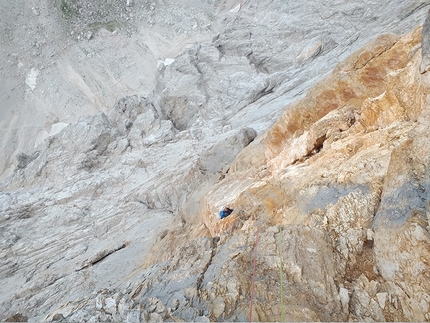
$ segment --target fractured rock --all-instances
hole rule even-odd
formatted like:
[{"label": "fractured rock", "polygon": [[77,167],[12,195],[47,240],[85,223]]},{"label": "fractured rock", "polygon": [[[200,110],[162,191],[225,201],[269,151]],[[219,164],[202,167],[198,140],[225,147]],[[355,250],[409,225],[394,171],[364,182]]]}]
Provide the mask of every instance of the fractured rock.
[{"label": "fractured rock", "polygon": [[[60,312],[68,321],[145,321],[219,319],[228,321],[247,320],[254,260],[256,267],[254,319],[281,321],[280,291],[289,321],[396,320],[425,320],[428,315],[428,173],[428,73],[419,73],[420,29],[404,36],[390,34],[379,37],[340,65],[301,100],[289,106],[296,95],[301,97],[320,75],[327,73],[342,54],[318,45],[303,52],[307,45],[319,37],[310,30],[333,23],[328,15],[334,15],[340,27],[336,39],[341,49],[361,41],[357,27],[364,36],[368,24],[374,29],[387,14],[406,29],[407,21],[392,14],[410,9],[411,3],[399,2],[387,11],[383,2],[361,3],[339,2],[335,9],[317,1],[309,19],[293,21],[294,29],[286,21],[305,8],[300,3],[273,1],[266,3],[245,2],[212,44],[191,45],[169,65],[160,66],[157,88],[147,98],[129,97],[120,102],[108,117],[103,114],[82,118],[43,142],[35,159],[19,169],[1,186],[0,199],[2,203],[1,236],[2,282],[5,286],[0,303],[7,311],[2,319],[18,312],[32,318],[48,313],[47,321]],[[72,76],[80,91],[98,103],[99,97],[89,89],[93,85],[65,62],[63,72]],[[216,210],[226,201],[236,208],[232,216],[220,221]],[[298,72],[297,55],[304,54],[305,72]],[[266,133],[267,129],[286,104],[284,116]],[[107,35],[119,43],[122,31],[118,26],[117,36]],[[419,17],[420,10],[415,8],[406,16]],[[48,75],[42,68],[38,82]],[[266,5],[273,9],[268,13],[260,9]],[[94,54],[82,50],[87,60]],[[124,74],[106,73],[116,79]],[[131,11],[122,0],[122,10]],[[37,95],[39,85],[28,95]],[[169,231],[157,240],[160,231]],[[89,44],[97,42],[96,33]],[[388,293],[383,309],[384,293]]]},{"label": "fractured rock", "polygon": [[254,129],[250,128],[245,128],[240,130],[237,134],[230,136],[214,145],[214,146],[202,153],[200,160],[200,167],[203,171],[207,171],[211,173],[216,173],[222,171],[225,167],[230,165],[233,161],[238,153],[252,142],[257,135],[257,133]]},{"label": "fractured rock", "polygon": [[424,22],[422,30],[421,52],[422,56],[420,68],[420,72],[423,73],[427,72],[430,68],[430,9],[427,14],[427,16]]}]

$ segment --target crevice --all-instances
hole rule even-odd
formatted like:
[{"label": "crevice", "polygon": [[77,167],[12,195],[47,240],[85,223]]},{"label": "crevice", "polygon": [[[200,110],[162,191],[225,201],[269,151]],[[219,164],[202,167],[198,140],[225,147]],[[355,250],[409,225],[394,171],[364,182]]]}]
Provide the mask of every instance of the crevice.
[{"label": "crevice", "polygon": [[262,59],[264,60],[258,61],[257,61],[253,55],[253,51],[251,49],[251,52],[245,56],[248,60],[250,65],[254,67],[258,73],[269,74],[268,68],[264,67],[264,62],[268,59],[266,58]]},{"label": "crevice", "polygon": [[407,18],[419,10],[429,5],[428,4],[427,2],[423,2],[417,6],[406,13],[402,16],[398,17],[401,19],[399,20],[403,20]]},{"label": "crevice", "polygon": [[201,48],[201,46],[199,46],[195,55],[195,58],[191,59],[191,63],[196,69],[199,74],[199,81],[197,85],[198,89],[202,91],[204,93],[205,99],[205,101],[206,105],[210,98],[210,96],[208,92],[207,83],[204,78],[204,74],[199,65],[199,55]]},{"label": "crevice", "polygon": [[216,251],[217,245],[220,239],[218,236],[217,237],[213,237],[211,241],[211,253],[210,258],[207,263],[205,267],[200,275],[197,279],[196,286],[197,284],[197,291],[199,295],[200,298],[201,296],[202,285],[203,283],[204,277],[208,269],[212,263],[212,261],[216,253]]},{"label": "crevice", "polygon": [[117,251],[118,251],[125,248],[128,244],[129,243],[123,243],[115,245],[112,248],[106,249],[99,252],[86,260],[82,263],[81,267],[75,270],[76,271],[80,271],[86,268],[94,265],[100,262],[110,255]]},{"label": "crevice", "polygon": [[317,154],[322,150],[323,146],[324,143],[328,136],[324,135],[318,138],[317,138],[312,148],[303,156],[299,158],[294,159],[291,163],[291,165],[298,165],[296,164],[302,163],[309,158]]},{"label": "crevice", "polygon": [[369,63],[370,62],[379,57],[390,50],[391,49],[396,45],[398,41],[397,40],[393,42],[389,47],[384,49],[378,53],[373,53],[371,57],[364,63],[359,67],[358,67],[354,64],[355,69],[357,70],[365,68]]},{"label": "crevice", "polygon": [[324,135],[318,138],[317,138],[312,149],[303,157],[306,158],[307,158],[312,156],[318,153],[322,150],[323,146],[324,143],[328,136]]}]

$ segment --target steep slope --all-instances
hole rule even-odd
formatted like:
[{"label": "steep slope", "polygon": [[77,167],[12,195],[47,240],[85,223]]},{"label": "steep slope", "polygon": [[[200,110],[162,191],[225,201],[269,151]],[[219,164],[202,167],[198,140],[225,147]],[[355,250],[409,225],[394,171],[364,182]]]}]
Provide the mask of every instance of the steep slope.
[{"label": "steep slope", "polygon": [[[356,17],[355,23],[371,26],[360,31],[347,29],[334,44],[331,40],[316,41],[307,29],[291,29],[291,24],[303,27],[309,24],[280,17],[301,13],[305,5],[272,0],[266,11],[251,2],[244,2],[224,31],[211,42],[190,46],[175,59],[160,63],[154,91],[146,96],[129,96],[119,100],[109,112],[82,117],[42,142],[33,153],[19,154],[15,172],[0,184],[1,276],[1,320],[25,315],[33,321],[52,320],[82,321],[248,320],[251,295],[253,304],[252,319],[261,321],[400,320],[429,320],[428,271],[427,159],[429,149],[426,143],[428,75],[421,61],[421,29],[402,37],[391,34],[380,37],[336,67],[333,73],[307,92],[308,88],[342,57],[395,16],[396,28],[403,30],[424,15],[423,2],[407,1],[389,11],[382,3],[356,4],[338,3],[335,19]],[[321,10],[313,11],[309,21],[329,27],[332,7],[321,0]],[[221,222],[217,216],[220,205],[233,205],[235,213]],[[262,31],[272,16],[274,29],[270,36]],[[302,100],[289,104],[306,93]],[[253,270],[255,250],[257,267]],[[294,43],[298,36],[304,41]]]},{"label": "steep slope", "polygon": [[117,100],[128,95],[146,95],[153,90],[158,66],[165,61],[176,57],[186,46],[199,41],[208,42],[220,31],[219,19],[223,19],[235,5],[234,1],[166,1],[143,1],[115,0],[111,1],[89,0],[36,0],[29,1],[1,1],[0,8],[2,13],[0,41],[2,48],[0,55],[2,66],[0,72],[3,81],[0,85],[0,148],[0,177],[5,179],[17,164],[15,157],[22,152],[29,153],[48,136],[56,133],[66,124],[76,121],[78,117],[99,112],[108,113]]},{"label": "steep slope", "polygon": [[[310,6],[306,2],[215,0],[202,1],[150,0],[113,0],[108,2],[97,0],[53,0],[31,1],[1,1],[0,6],[2,13],[0,41],[2,45],[0,74],[3,81],[0,85],[0,178],[8,177],[17,165],[16,156],[22,152],[28,154],[50,134],[55,134],[66,124],[74,122],[78,117],[99,112],[108,113],[116,101],[122,97],[136,94],[146,96],[154,90],[157,69],[170,62],[189,45],[199,42],[207,44],[215,37],[216,59],[224,57],[227,61],[218,68],[212,64],[210,75],[204,70],[206,77],[217,75],[207,87],[197,91],[212,97],[198,100],[197,104],[224,105],[234,103],[243,106],[281,85],[276,96],[272,96],[270,101],[289,91],[288,97],[278,99],[275,106],[284,106],[334,67],[341,60],[379,33],[390,31],[402,33],[422,22],[426,1],[411,0],[403,1],[314,1]],[[239,87],[239,95],[250,87],[259,88],[259,94],[242,100],[234,91]],[[227,91],[223,101],[213,102],[220,91]],[[241,115],[231,121],[242,125]],[[221,78],[223,83],[214,82]],[[232,66],[236,73],[230,73]],[[174,79],[167,82],[179,82]]]},{"label": "steep slope", "polygon": [[[198,227],[188,214],[184,214],[182,227],[163,232],[136,274],[117,287],[105,289],[60,306],[45,318],[65,318],[69,321],[122,320],[132,322],[170,320],[248,320],[252,294],[253,310],[251,319],[261,321],[337,321],[341,320],[378,321],[429,321],[429,247],[430,240],[427,207],[427,174],[430,146],[427,141],[429,107],[427,98],[430,82],[428,72],[421,75],[421,28],[401,37],[392,34],[381,36],[338,66],[333,73],[314,87],[302,100],[287,108],[281,119],[263,136],[241,151],[222,181],[211,188],[201,197],[199,212],[190,214],[205,222],[205,227]],[[236,211],[226,219],[218,220],[217,211],[221,204],[230,204]],[[253,270],[254,252],[257,266]]]},{"label": "steep slope", "polygon": [[[420,30],[400,38],[394,35],[382,36],[338,66],[333,74],[313,88],[303,100],[287,108],[281,119],[275,124],[258,144],[252,145],[240,154],[225,180],[205,197],[206,224],[213,235],[242,226],[242,220],[251,217],[243,226],[256,225],[268,226],[265,232],[273,232],[279,236],[278,224],[284,228],[283,248],[285,280],[289,291],[292,279],[309,285],[318,284],[311,293],[313,298],[302,301],[302,305],[314,312],[320,320],[429,320],[428,277],[429,273],[429,220],[427,212],[427,175],[429,150],[428,137],[428,102],[429,74],[420,75]],[[226,221],[218,221],[211,211],[221,202],[236,206],[236,214]],[[265,267],[265,249],[261,248],[257,260],[259,267]],[[263,314],[276,304],[265,300],[260,304]],[[324,316],[332,302],[339,306],[330,318]],[[296,245],[298,239],[309,246],[303,253]],[[314,268],[329,281],[315,280]],[[275,238],[269,248],[275,255],[278,251]],[[294,320],[308,320],[301,313]],[[244,182],[252,177],[261,179],[249,181],[244,188]],[[262,157],[249,161],[250,154]],[[228,188],[230,195],[223,194]],[[323,255],[329,259],[319,259]]]},{"label": "steep slope", "polygon": [[[225,178],[202,198],[200,213],[207,229],[214,240],[211,258],[193,289],[192,297],[186,298],[196,310],[200,308],[213,320],[246,320],[253,291],[253,319],[263,321],[355,320],[364,321],[429,321],[429,258],[428,175],[430,148],[428,143],[429,75],[420,73],[421,55],[421,33],[419,29],[405,36],[383,35],[338,66],[332,74],[309,91],[304,99],[287,108],[280,120],[261,138],[253,142],[239,154]],[[176,257],[171,260],[166,255],[167,266],[162,275],[162,284],[155,284],[148,294],[164,286],[178,286]],[[194,243],[183,243],[173,254],[190,253],[196,257],[199,250],[191,249],[202,243],[199,237]],[[217,211],[222,204],[230,205],[236,210],[228,219],[218,220]],[[172,302],[168,292],[154,294],[167,306]],[[255,288],[251,283],[253,275],[252,266],[256,249]],[[164,313],[165,318],[174,315],[187,319],[175,311]],[[282,279],[278,272],[282,256]],[[169,238],[179,244],[178,239],[172,234]],[[185,271],[199,270],[197,265]]]}]

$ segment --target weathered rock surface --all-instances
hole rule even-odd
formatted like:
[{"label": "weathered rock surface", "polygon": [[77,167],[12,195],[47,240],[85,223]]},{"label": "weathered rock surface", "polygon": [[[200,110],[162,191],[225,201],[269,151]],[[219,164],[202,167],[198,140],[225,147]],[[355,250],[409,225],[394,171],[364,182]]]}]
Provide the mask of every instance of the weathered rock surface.
[{"label": "weathered rock surface", "polygon": [[1,45],[0,60],[5,63],[1,66],[0,103],[0,176],[4,173],[3,178],[10,174],[16,165],[15,156],[23,152],[29,155],[56,123],[71,123],[81,116],[103,111],[106,115],[119,98],[136,94],[147,95],[152,92],[156,79],[157,65],[176,57],[186,45],[201,41],[209,42],[222,28],[221,20],[232,15],[228,12],[237,1],[214,1],[204,2],[191,0],[145,1],[116,0],[112,1],[89,0],[31,1],[18,0],[13,2],[3,1],[0,6],[2,12],[0,41]]},{"label": "weathered rock surface", "polygon": [[[209,43],[194,44],[173,60],[158,63],[156,89],[149,95],[124,97],[106,111],[79,118],[42,142],[35,151],[19,155],[19,167],[0,184],[0,309],[0,319],[84,322],[111,321],[138,322],[187,321],[248,321],[251,312],[253,321],[430,321],[428,175],[430,148],[428,141],[430,73],[423,71],[422,36],[420,27],[405,35],[384,34],[338,64],[332,73],[309,90],[311,85],[364,40],[386,28],[387,20],[403,31],[426,13],[424,2],[402,1],[389,10],[383,2],[337,3],[316,2],[308,12],[309,4],[277,2],[225,2],[221,10],[228,11],[226,29]],[[230,205],[235,211],[223,221],[218,218],[219,206]],[[91,3],[83,5],[83,17],[90,17]],[[40,74],[32,73],[27,85],[37,90],[33,82]],[[125,12],[136,5],[136,1],[125,1]],[[308,20],[290,19],[304,14],[309,13]],[[344,29],[329,29],[334,20]],[[87,40],[97,40],[97,34],[86,36]],[[315,30],[332,30],[323,35]],[[81,29],[82,20],[73,21]]]},{"label": "weathered rock surface", "polygon": [[[155,91],[154,101],[179,130],[201,119],[219,118],[222,125],[232,122],[239,127],[250,126],[258,131],[267,129],[279,115],[279,106],[285,106],[307,91],[312,84],[333,69],[335,65],[380,33],[393,32],[403,33],[424,21],[426,2],[414,0],[392,2],[367,0],[357,3],[345,1],[328,2],[324,0],[315,1],[311,6],[303,2],[265,1],[212,0],[208,1],[186,0],[141,1],[121,0],[106,1],[92,0],[63,0],[53,3],[49,0],[35,2],[20,0],[12,2],[3,1],[0,40],[2,46],[0,75],[4,81],[0,85],[1,106],[0,137],[0,176],[5,179],[18,164],[15,157],[21,153],[29,154],[50,133],[53,126],[59,123],[72,123],[80,116],[102,112],[108,115],[111,108],[121,97],[138,94],[146,96]],[[256,119],[246,120],[261,103],[244,108],[262,96],[267,96],[263,115],[273,114],[258,127],[251,124]]]},{"label": "weathered rock surface", "polygon": [[[361,320],[366,321],[409,320],[428,321],[429,304],[428,265],[429,225],[427,211],[427,175],[429,153],[427,139],[428,89],[430,84],[427,74],[420,74],[421,55],[419,48],[422,33],[418,30],[401,38],[393,35],[381,36],[368,46],[354,54],[336,68],[333,74],[313,88],[304,99],[289,107],[281,118],[256,146],[251,145],[237,157],[246,156],[246,150],[263,158],[248,161],[247,169],[239,159],[235,161],[240,167],[236,172],[230,173],[215,189],[205,196],[206,215],[204,219],[212,235],[263,223],[282,224],[286,229],[299,225],[325,232],[332,253],[327,264],[319,259],[317,268],[334,279],[336,293],[330,297],[331,285],[327,282],[321,283],[326,298],[340,300],[337,317],[333,308],[331,318],[323,318],[323,312],[308,300],[302,302],[315,312],[319,320]],[[217,220],[213,212],[220,200],[237,208],[231,217],[224,221]],[[319,244],[313,249],[316,254],[329,254],[319,238]],[[310,256],[304,255],[307,267],[314,267],[314,262]],[[297,276],[304,275],[304,266],[298,266]],[[298,257],[285,254],[284,262]],[[318,295],[318,290],[313,288],[313,296]],[[231,193],[225,196],[222,192],[227,190]],[[296,320],[306,320],[298,315]],[[265,248],[260,257],[270,248]]]}]

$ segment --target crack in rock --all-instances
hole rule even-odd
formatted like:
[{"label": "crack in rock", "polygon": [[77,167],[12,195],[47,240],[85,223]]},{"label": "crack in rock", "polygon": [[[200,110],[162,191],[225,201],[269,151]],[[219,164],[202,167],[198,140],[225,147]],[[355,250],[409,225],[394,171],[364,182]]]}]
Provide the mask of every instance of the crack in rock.
[{"label": "crack in rock", "polygon": [[129,243],[123,243],[115,245],[111,248],[105,249],[97,253],[84,261],[83,262],[80,268],[76,269],[76,271],[80,271],[90,266],[92,266],[98,263],[103,260],[107,257],[115,252],[125,248],[128,244]]}]

